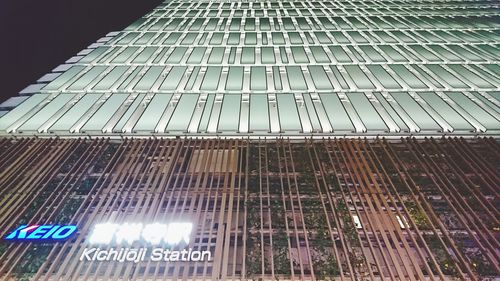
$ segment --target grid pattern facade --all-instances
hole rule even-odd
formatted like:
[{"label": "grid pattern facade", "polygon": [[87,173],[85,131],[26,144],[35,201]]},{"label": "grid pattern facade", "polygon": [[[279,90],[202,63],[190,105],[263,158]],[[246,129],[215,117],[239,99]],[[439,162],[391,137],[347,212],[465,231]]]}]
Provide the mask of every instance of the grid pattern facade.
[{"label": "grid pattern facade", "polygon": [[167,1],[122,31],[109,34],[28,88],[25,93],[30,95],[24,102],[0,118],[1,134],[113,135],[227,135],[231,136],[302,135],[384,135],[498,134],[500,127],[500,90],[498,2],[492,1],[286,1]]},{"label": "grid pattern facade", "polygon": [[[20,224],[41,222],[78,225],[78,234],[65,243],[18,243],[0,242],[0,274],[3,280],[178,280],[373,280],[493,280],[500,275],[498,260],[499,194],[500,145],[493,139],[430,139],[423,141],[408,138],[396,143],[381,139],[367,141],[328,139],[300,142],[284,140],[251,142],[242,140],[152,139],[113,141],[106,139],[4,139],[0,140],[0,232],[2,236]],[[94,224],[106,222],[120,223],[125,221],[166,222],[181,218],[194,224],[189,248],[210,249],[214,260],[201,262],[152,262],[126,263],[78,260],[84,248],[89,245],[89,232]]]}]

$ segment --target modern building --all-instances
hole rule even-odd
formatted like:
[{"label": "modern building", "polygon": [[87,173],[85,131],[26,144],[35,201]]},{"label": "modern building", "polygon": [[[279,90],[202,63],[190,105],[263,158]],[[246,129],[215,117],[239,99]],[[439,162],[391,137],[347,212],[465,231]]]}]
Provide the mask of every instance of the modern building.
[{"label": "modern building", "polygon": [[499,4],[495,1],[171,1],[165,2],[122,31],[109,33],[0,106],[0,254],[0,278],[7,280],[419,280],[479,280],[500,278],[499,250],[500,114],[500,43]]},{"label": "modern building", "polygon": [[0,133],[8,135],[107,136],[217,136],[254,137],[279,135],[290,137],[345,135],[389,136],[426,135],[498,135],[499,126],[498,8],[496,2],[486,2],[394,1],[256,1],[168,1],[122,31],[112,33],[93,44],[24,90],[17,99],[24,102],[0,118]]}]

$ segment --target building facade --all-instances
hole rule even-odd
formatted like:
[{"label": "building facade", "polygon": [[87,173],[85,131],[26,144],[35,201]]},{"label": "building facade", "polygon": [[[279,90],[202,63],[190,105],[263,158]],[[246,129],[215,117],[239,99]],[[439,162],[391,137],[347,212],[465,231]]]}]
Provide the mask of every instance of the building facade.
[{"label": "building facade", "polygon": [[500,278],[499,251],[500,113],[499,43],[498,2],[489,1],[170,1],[164,3],[122,31],[109,33],[0,106],[0,280],[484,280]]},{"label": "building facade", "polygon": [[284,136],[288,137],[319,136],[377,136],[398,137],[410,135],[497,135],[499,130],[498,7],[495,2],[467,2],[413,1],[409,2],[389,1],[358,2],[354,1],[231,1],[168,1],[122,31],[109,34],[24,90],[18,100],[23,102],[0,118],[0,133],[8,135],[107,136],[230,136],[237,137]]},{"label": "building facade", "polygon": [[[254,279],[275,280],[430,280],[477,279],[498,276],[496,253],[498,182],[498,144],[492,139],[435,139],[424,141],[408,139],[399,142],[338,139],[309,140],[304,142],[274,141],[175,139],[168,140],[152,139],[113,141],[102,139],[88,140],[25,139],[17,141],[2,140],[2,233],[6,234],[20,225],[39,223],[78,226],[78,232],[63,242],[2,241],[0,271],[6,279],[63,280],[175,280],[250,280]],[[189,223],[193,226],[184,244],[179,247],[140,240],[132,242],[114,240],[96,244],[95,225],[110,222],[116,224]],[[155,260],[151,253],[157,249],[209,251],[211,260]],[[147,249],[143,260],[122,260],[104,253],[101,260],[95,256],[98,250],[110,252],[122,249]]]}]

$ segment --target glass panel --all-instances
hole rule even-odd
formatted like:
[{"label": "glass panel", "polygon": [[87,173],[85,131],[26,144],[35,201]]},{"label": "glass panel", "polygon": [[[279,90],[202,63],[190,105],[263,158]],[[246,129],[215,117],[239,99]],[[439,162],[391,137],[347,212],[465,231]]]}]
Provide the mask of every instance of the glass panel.
[{"label": "glass panel", "polygon": [[421,130],[426,131],[438,131],[443,130],[434,120],[408,93],[404,92],[399,92],[397,93],[391,93],[392,96],[401,106],[408,114]]},{"label": "glass panel", "polygon": [[311,52],[313,55],[316,62],[321,63],[329,63],[331,62],[328,56],[324,50],[323,47],[319,46],[311,46],[310,48]]},{"label": "glass panel", "polygon": [[156,47],[146,47],[140,54],[131,61],[131,63],[139,63],[143,64],[147,62],[153,54],[154,53],[155,53],[158,48]]},{"label": "glass panel", "polygon": [[261,50],[261,59],[263,64],[274,63],[276,62],[274,54],[274,48],[270,47],[262,47]]},{"label": "glass panel", "polygon": [[444,81],[453,87],[462,88],[468,88],[468,85],[467,85],[449,72],[445,70],[442,66],[438,65],[432,65],[428,64],[430,65],[425,65],[425,67],[432,71],[432,72],[438,76]]},{"label": "glass panel", "polygon": [[197,104],[198,99],[200,95],[194,94],[183,94],[177,104],[175,109],[165,130],[166,132],[173,131],[177,131],[186,132],[192,117],[192,114]]},{"label": "glass panel", "polygon": [[360,68],[359,66],[351,65],[345,65],[344,67],[354,82],[359,88],[366,89],[373,89],[375,88],[371,81],[369,79],[365,74]]},{"label": "glass panel", "polygon": [[81,129],[82,132],[89,131],[101,131],[111,117],[113,116],[129,95],[127,94],[112,94],[106,101],[94,114]]},{"label": "glass panel", "polygon": [[309,60],[307,56],[303,47],[291,47],[292,54],[296,63],[309,63]]},{"label": "glass panel", "polygon": [[240,38],[240,33],[230,32],[229,35],[227,43],[229,45],[235,45],[239,44]]},{"label": "glass panel", "polygon": [[102,73],[108,67],[104,66],[94,66],[87,72],[76,80],[72,85],[67,88],[70,90],[82,90]]},{"label": "glass panel", "polygon": [[412,49],[417,53],[419,54],[427,60],[433,62],[438,61],[442,61],[441,59],[431,52],[425,48],[419,45],[408,45],[408,47]]},{"label": "glass panel", "polygon": [[93,90],[102,90],[100,91],[108,90],[112,87],[114,83],[120,79],[129,68],[130,67],[124,66],[117,66],[111,71],[98,83],[93,87]]},{"label": "glass panel", "polygon": [[377,79],[385,88],[392,89],[399,89],[402,87],[393,78],[382,66],[378,65],[367,65],[367,67]]},{"label": "glass panel", "polygon": [[206,48],[204,47],[194,47],[192,52],[190,56],[187,61],[187,63],[193,64],[197,64],[201,63],[202,60],[206,51]]},{"label": "glass panel", "polygon": [[52,90],[60,90],[63,85],[76,76],[82,71],[86,68],[83,66],[72,66],[72,67],[58,77],[43,88],[43,90],[51,91]]},{"label": "glass panel", "polygon": [[316,37],[321,44],[328,44],[332,43],[330,39],[326,34],[325,32],[316,32],[314,33]]},{"label": "glass panel", "polygon": [[170,94],[155,94],[144,111],[139,119],[135,125],[133,130],[136,131],[149,132],[153,132],[157,124],[161,118],[165,110],[169,103],[170,99],[172,95]]},{"label": "glass panel", "polygon": [[167,90],[172,91],[177,90],[177,88],[180,82],[187,67],[183,66],[173,66],[167,76],[165,78],[161,86],[160,85],[160,90]]},{"label": "glass panel", "polygon": [[113,129],[113,132],[121,132],[126,124],[126,123],[130,118],[146,95],[147,94],[139,94],[130,105],[127,110],[125,114],[121,117],[119,122],[117,123]]},{"label": "glass panel", "polygon": [[268,106],[267,95],[261,94],[251,94],[250,97],[250,121],[249,128],[250,132],[259,131],[263,131],[267,132],[270,130],[269,125],[269,115]]},{"label": "glass panel", "polygon": [[293,94],[276,94],[277,99],[279,116],[281,131],[286,132],[292,131],[293,132],[300,132],[302,129],[296,105],[295,99]]},{"label": "glass panel", "polygon": [[403,56],[397,51],[392,47],[387,45],[379,45],[378,47],[387,55],[392,59],[397,62],[408,62],[408,59]]},{"label": "glass panel", "polygon": [[145,91],[150,90],[153,85],[156,81],[162,72],[163,72],[164,68],[163,66],[154,66],[149,69],[134,87],[134,90]]},{"label": "glass panel", "polygon": [[46,122],[58,111],[62,108],[72,99],[77,95],[75,94],[60,94],[47,104],[30,118],[30,119],[16,130],[21,132],[25,131],[36,131]]},{"label": "glass panel", "polygon": [[343,49],[342,47],[338,46],[329,46],[330,51],[332,52],[337,61],[341,62],[342,63],[352,62],[352,61],[348,55]]},{"label": "glass panel", "polygon": [[290,32],[288,33],[290,41],[293,44],[303,44],[303,41],[299,34],[300,33],[294,32]]},{"label": "glass panel", "polygon": [[6,130],[10,126],[16,121],[35,108],[40,105],[41,102],[47,98],[50,94],[35,94],[27,99],[16,107],[4,115],[0,119],[0,130]]},{"label": "glass panel", "polygon": [[494,88],[494,85],[493,85],[475,73],[473,72],[461,65],[447,65],[448,67],[460,75],[464,78],[471,82],[476,86],[480,88]]},{"label": "glass panel", "polygon": [[337,31],[334,31],[329,33],[334,37],[337,42],[342,43],[351,43],[349,39],[341,32]]},{"label": "glass panel", "polygon": [[286,66],[287,74],[289,82],[290,88],[293,90],[307,90],[307,86],[305,81],[303,75],[301,68],[297,66]]},{"label": "glass panel", "polygon": [[315,85],[318,90],[333,90],[333,86],[332,86],[326,73],[323,67],[321,66],[308,66],[308,68],[312,78]]},{"label": "glass panel", "polygon": [[438,114],[449,124],[456,130],[465,130],[470,131],[474,130],[473,126],[470,124],[459,114],[452,108],[440,97],[436,93],[432,92],[425,92],[423,93],[419,93],[419,95],[422,99],[426,101],[428,105],[434,109],[437,114]]},{"label": "glass panel", "polygon": [[101,98],[102,94],[86,94],[55,123],[50,127],[49,131],[69,131],[74,124]]},{"label": "glass panel", "polygon": [[208,63],[214,64],[218,64],[222,63],[223,58],[225,49],[224,47],[214,47],[211,52],[208,61]]},{"label": "glass panel", "polygon": [[229,29],[231,31],[238,31],[240,30],[241,18],[233,18],[231,21],[231,23]]},{"label": "glass panel", "polygon": [[376,51],[372,46],[366,45],[360,45],[359,48],[374,62],[387,62],[385,58]]},{"label": "glass panel", "polygon": [[244,29],[246,31],[254,31],[255,29],[255,18],[246,18]]},{"label": "glass panel", "polygon": [[127,47],[117,56],[110,62],[112,63],[124,63],[140,48],[136,47]]},{"label": "glass panel", "polygon": [[389,65],[390,68],[402,79],[412,88],[420,88],[420,89],[424,88],[428,88],[428,87],[403,65]]},{"label": "glass panel", "polygon": [[265,31],[270,31],[271,29],[270,23],[268,18],[260,18],[260,30]]},{"label": "glass panel", "polygon": [[229,69],[226,84],[226,90],[233,91],[241,91],[243,83],[244,67],[238,66],[230,66]]},{"label": "glass panel", "polygon": [[79,59],[79,63],[88,63],[92,62],[102,55],[103,54],[110,48],[108,47],[98,47],[80,60]]},{"label": "glass panel", "polygon": [[222,43],[223,38],[224,34],[222,33],[213,33],[210,42],[211,45],[221,45]]},{"label": "glass panel", "polygon": [[266,70],[265,67],[260,67],[255,66],[251,67],[250,85],[250,89],[253,90],[266,90],[267,88]]},{"label": "glass panel", "polygon": [[222,68],[223,67],[213,66],[208,66],[205,74],[203,80],[202,84],[200,88],[202,90],[216,90],[218,86],[219,82],[220,75]]},{"label": "glass panel", "polygon": [[347,89],[351,88],[349,86],[341,74],[336,66],[332,65],[330,67],[337,81],[341,86],[343,89]]},{"label": "glass panel", "polygon": [[254,64],[255,62],[255,48],[251,47],[244,47],[242,48],[241,59],[241,63],[244,64]]},{"label": "glass panel", "polygon": [[248,45],[253,45],[257,44],[257,34],[254,32],[250,32],[245,34],[245,44]]},{"label": "glass panel", "polygon": [[149,32],[147,32],[132,44],[137,45],[144,45],[148,43],[157,33]]},{"label": "glass panel", "polygon": [[183,45],[189,45],[193,44],[195,40],[198,35],[198,33],[191,32],[187,33],[181,43]]},{"label": "glass panel", "polygon": [[353,105],[353,106],[368,132],[373,131],[385,131],[388,129],[384,122],[372,105],[364,93],[350,93],[346,95]]},{"label": "glass panel", "polygon": [[319,94],[330,122],[334,131],[346,131],[350,132],[354,131],[354,127],[348,115],[337,94],[332,93],[330,94]]},{"label": "glass panel", "polygon": [[280,32],[272,32],[272,36],[273,44],[285,44],[285,40],[283,34]]},{"label": "glass panel", "polygon": [[241,95],[225,95],[223,100],[222,107],[219,119],[218,127],[218,131],[225,132],[229,131],[234,132],[238,131],[239,125],[240,107],[240,103]]},{"label": "glass panel", "polygon": [[189,48],[183,47],[175,47],[173,52],[170,55],[165,62],[169,64],[173,64],[173,63],[177,64],[181,62],[184,56],[188,49]]},{"label": "glass panel", "polygon": [[172,32],[165,40],[162,44],[165,45],[172,45],[176,44],[177,40],[179,39],[182,34],[183,33],[176,32]]}]

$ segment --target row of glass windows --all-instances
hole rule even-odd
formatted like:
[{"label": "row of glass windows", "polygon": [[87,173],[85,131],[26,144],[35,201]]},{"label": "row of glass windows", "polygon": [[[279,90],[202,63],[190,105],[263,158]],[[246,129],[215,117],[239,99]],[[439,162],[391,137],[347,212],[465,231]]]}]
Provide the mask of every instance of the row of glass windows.
[{"label": "row of glass windows", "polygon": [[167,64],[171,65],[180,64],[275,64],[315,64],[336,63],[340,64],[363,63],[384,63],[397,62],[401,63],[410,62],[429,62],[434,63],[447,62],[485,62],[489,59],[494,61],[497,57],[498,49],[488,45],[425,45],[412,44],[408,45],[354,45],[302,46],[280,47],[195,47],[191,48],[185,47],[156,47],[152,46],[143,48],[135,47],[100,47],[81,60],[80,64],[92,63],[113,64]]},{"label": "row of glass windows", "polygon": [[331,92],[315,94],[292,94],[287,92],[269,95],[263,94],[253,94],[245,96],[237,93],[223,95],[217,94],[197,94],[146,93],[136,94],[116,93],[112,94],[90,93],[81,96],[69,93],[61,94],[49,98],[49,94],[36,94],[28,99],[18,107],[0,119],[0,131],[35,132],[47,131],[68,133],[132,132],[146,133],[157,132],[199,132],[206,133],[225,132],[250,132],[254,131],[273,132],[329,132],[333,131],[358,132],[375,131],[410,132],[421,131],[434,132],[446,130],[474,131],[481,127],[491,130],[498,130],[500,122],[488,113],[496,107],[490,100],[498,99],[498,92],[483,93],[475,92],[429,92],[409,93],[405,91],[397,91],[389,93],[375,93],[353,92],[339,95]]},{"label": "row of glass windows", "polygon": [[422,44],[435,43],[439,44],[446,43],[493,43],[499,41],[500,37],[491,32],[485,31],[423,31],[363,31],[299,32],[197,32],[133,32],[125,33],[107,44],[124,45],[136,45],[140,46],[149,45],[256,45],[293,45],[316,44],[377,44],[381,43],[392,44],[396,44],[400,43],[409,44],[415,43]]},{"label": "row of glass windows", "polygon": [[241,30],[252,31],[259,30],[263,31],[276,30],[318,30],[325,29],[329,30],[376,29],[460,29],[483,28],[496,28],[495,21],[487,17],[446,17],[442,16],[432,17],[423,16],[415,17],[411,16],[403,17],[394,16],[346,17],[333,16],[329,17],[325,16],[298,16],[290,15],[283,17],[277,17],[269,14],[267,17],[255,17],[249,14],[246,18],[241,15],[210,14],[205,15],[196,15],[188,18],[177,15],[171,16],[166,16],[159,18],[141,19],[132,25],[132,28],[136,27],[140,30],[148,30],[152,31],[165,30],[204,30],[208,31],[221,30],[237,31]]},{"label": "row of glass windows", "polygon": [[264,66],[231,66],[227,67],[215,66],[202,67],[198,66],[192,67],[182,66],[166,67],[162,66],[142,67],[119,66],[115,67],[98,66],[87,68],[80,66],[75,66],[47,85],[43,90],[52,91],[81,91],[85,90],[106,91],[110,89],[121,91],[131,90],[136,91],[173,91],[177,90],[190,91],[215,91],[219,90],[232,91],[314,91],[346,90],[359,89],[373,90],[378,89],[395,90],[409,88],[418,90],[433,88],[442,89],[451,88],[468,89],[472,87],[484,89],[495,89],[500,82],[497,76],[500,72],[498,65],[485,65],[481,67],[474,65],[412,65],[392,64],[387,66],[377,65],[368,65],[364,66],[348,65],[283,66],[268,67]]},{"label": "row of glass windows", "polygon": [[[347,8],[386,8],[397,9],[401,11],[406,11],[412,8],[417,7],[429,11],[434,11],[440,8],[446,8],[463,7],[469,4],[462,1],[436,1],[432,0],[432,8],[428,7],[428,3],[424,1],[420,2],[394,1],[292,1],[273,1],[223,2],[219,1],[203,2],[194,1],[190,2],[180,1],[170,1],[160,6],[159,9],[163,8],[172,9],[212,9],[216,10],[227,9],[233,10],[238,9],[283,9],[296,8],[300,9],[305,8],[326,8],[330,9]],[[484,7],[495,3],[495,1],[482,1]],[[470,4],[475,4],[472,0]]]},{"label": "row of glass windows", "polygon": [[[200,9],[196,8],[188,9],[176,9],[158,10],[149,16],[158,17],[167,17],[171,16],[180,17],[193,17],[205,15],[212,17],[221,16],[233,16],[240,17],[244,15],[261,17],[266,16],[310,16],[314,15],[319,16],[330,15],[341,16],[378,15],[408,15],[436,16],[439,18],[444,18],[443,15],[450,16],[462,16],[470,14],[470,16],[486,15],[489,14],[494,15],[495,8],[491,7],[492,8],[482,8],[478,10],[461,13],[454,9],[440,9],[439,12],[432,10],[421,9],[409,14],[405,12],[398,13],[392,9],[388,12],[371,9],[363,9],[364,13],[359,9],[354,10],[350,9],[303,8],[291,9],[292,8],[284,9],[221,9],[217,8],[213,9]],[[443,13],[450,10],[450,13]]]},{"label": "row of glass windows", "polygon": [[439,17],[444,15],[449,16],[469,16],[473,17],[482,16],[495,16],[498,10],[493,6],[486,6],[462,11],[452,7],[438,7],[431,9],[417,7],[401,9],[400,7],[391,8],[387,9],[383,8],[374,9],[373,7],[365,7],[352,9],[346,8],[340,8],[330,9],[326,8],[294,9],[272,9],[266,10],[258,9],[254,10],[206,9],[199,10],[195,9],[158,10],[147,17],[155,17],[184,16],[188,17],[203,16],[218,16],[222,15],[229,16],[233,10],[235,12],[231,15],[237,16],[257,16],[255,17],[270,16],[321,15],[346,16],[376,16],[380,15],[389,16],[437,16]]}]

